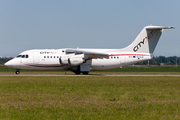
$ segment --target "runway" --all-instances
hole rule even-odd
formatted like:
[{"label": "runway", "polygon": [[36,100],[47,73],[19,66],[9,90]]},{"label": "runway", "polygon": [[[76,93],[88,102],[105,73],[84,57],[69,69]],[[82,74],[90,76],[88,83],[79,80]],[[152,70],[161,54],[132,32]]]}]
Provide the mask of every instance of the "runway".
[{"label": "runway", "polygon": [[84,77],[99,76],[108,76],[106,77],[111,76],[115,76],[120,77],[127,76],[125,77],[130,76],[138,76],[136,77],[140,76],[151,77],[157,76],[156,77],[168,76],[166,77],[180,77],[180,75],[177,75],[173,74],[175,75],[171,74],[96,74],[82,75],[68,74],[18,74],[20,75],[12,74],[0,74],[0,76],[69,76],[76,77],[80,76]]}]

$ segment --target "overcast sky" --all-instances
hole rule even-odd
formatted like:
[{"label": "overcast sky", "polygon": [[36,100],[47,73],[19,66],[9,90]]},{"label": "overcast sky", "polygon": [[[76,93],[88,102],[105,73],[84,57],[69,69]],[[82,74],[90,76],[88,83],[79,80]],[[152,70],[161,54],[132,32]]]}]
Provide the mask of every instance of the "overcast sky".
[{"label": "overcast sky", "polygon": [[106,0],[0,0],[0,56],[17,56],[20,52],[31,49],[49,49],[72,48],[123,48],[130,44],[144,27],[148,25],[171,26],[177,27],[174,29],[169,29],[164,31],[154,52],[154,56],[180,56],[180,41],[179,37],[180,31],[180,0]]}]

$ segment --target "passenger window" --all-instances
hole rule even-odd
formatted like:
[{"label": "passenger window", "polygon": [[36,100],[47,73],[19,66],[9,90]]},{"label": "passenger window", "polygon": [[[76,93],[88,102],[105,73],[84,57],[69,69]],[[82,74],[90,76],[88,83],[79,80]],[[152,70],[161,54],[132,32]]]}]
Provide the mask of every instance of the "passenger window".
[{"label": "passenger window", "polygon": [[49,56],[46,57],[49,58]]},{"label": "passenger window", "polygon": [[43,57],[46,58],[46,56]]},{"label": "passenger window", "polygon": [[28,55],[26,55],[26,58],[28,58]]},{"label": "passenger window", "polygon": [[119,57],[116,58],[119,59]]},{"label": "passenger window", "polygon": [[111,59],[113,58],[112,56]]},{"label": "passenger window", "polygon": [[52,56],[51,57],[52,59]]},{"label": "passenger window", "polygon": [[55,55],[54,58],[56,58]]},{"label": "passenger window", "polygon": [[59,58],[59,56],[56,57]]},{"label": "passenger window", "polygon": [[116,58],[115,56],[114,59]]}]

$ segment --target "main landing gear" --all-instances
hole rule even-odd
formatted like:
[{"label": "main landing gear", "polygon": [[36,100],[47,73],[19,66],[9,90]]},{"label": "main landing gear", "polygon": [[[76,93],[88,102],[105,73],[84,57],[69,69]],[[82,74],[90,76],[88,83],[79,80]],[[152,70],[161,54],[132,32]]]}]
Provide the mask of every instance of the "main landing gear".
[{"label": "main landing gear", "polygon": [[20,74],[20,72],[21,71],[17,70],[16,69],[15,74],[19,75],[17,74]]},{"label": "main landing gear", "polygon": [[89,72],[81,72],[85,75],[88,75]]},{"label": "main landing gear", "polygon": [[82,73],[84,75],[88,75],[89,72],[85,72],[75,71],[77,72],[73,72],[77,75],[78,75]]},{"label": "main landing gear", "polygon": [[78,75],[82,72],[78,71],[73,72],[77,75]]},{"label": "main landing gear", "polygon": [[88,64],[84,64],[79,66],[78,66],[71,69],[71,71],[75,73],[77,75],[81,74],[82,73],[84,75],[88,75],[90,70],[90,66]]}]

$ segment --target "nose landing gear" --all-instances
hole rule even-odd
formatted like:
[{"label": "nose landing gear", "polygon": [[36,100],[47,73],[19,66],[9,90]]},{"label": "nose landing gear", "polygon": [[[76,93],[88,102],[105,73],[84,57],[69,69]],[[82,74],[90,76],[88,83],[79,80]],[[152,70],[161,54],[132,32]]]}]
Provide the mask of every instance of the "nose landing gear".
[{"label": "nose landing gear", "polygon": [[21,71],[17,70],[16,69],[15,74],[19,75],[17,74],[20,74],[20,72]]}]

